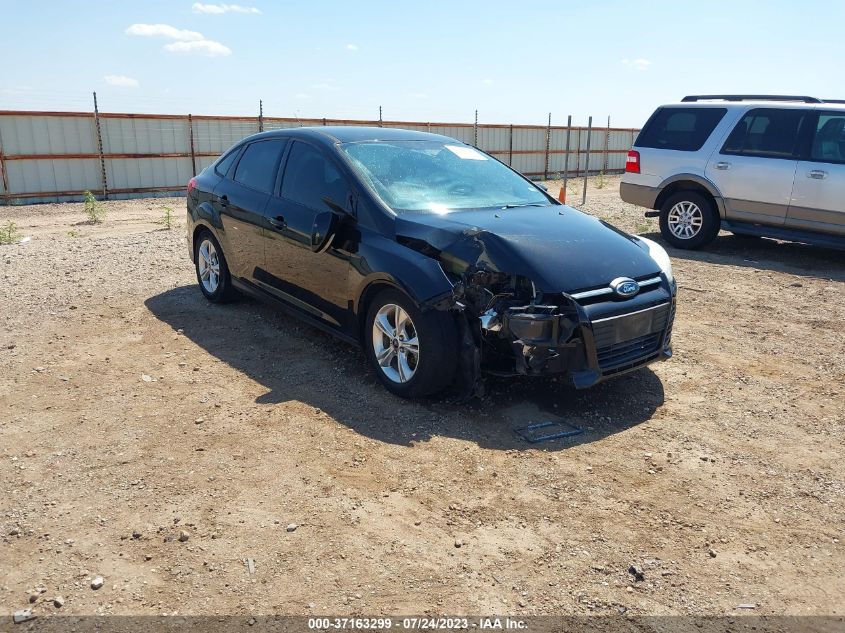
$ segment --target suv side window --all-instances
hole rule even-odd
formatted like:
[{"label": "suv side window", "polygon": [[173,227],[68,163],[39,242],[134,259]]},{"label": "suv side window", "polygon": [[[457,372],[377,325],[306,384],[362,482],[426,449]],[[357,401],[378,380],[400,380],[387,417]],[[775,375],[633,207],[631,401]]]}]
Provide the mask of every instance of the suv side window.
[{"label": "suv side window", "polygon": [[239,153],[241,148],[237,147],[221,158],[215,163],[214,169],[217,174],[221,176],[226,176]]},{"label": "suv side window", "polygon": [[341,207],[346,207],[350,189],[349,184],[334,164],[309,145],[301,142],[294,142],[289,153],[281,187],[281,196],[315,211],[329,210],[322,198],[327,198]]},{"label": "suv side window", "polygon": [[722,120],[728,109],[715,107],[673,108],[660,108],[653,114],[640,133],[634,145],[640,147],[684,151],[696,151],[701,148],[716,126]]},{"label": "suv side window", "polygon": [[809,113],[809,110],[793,109],[759,108],[746,113],[730,134],[721,150],[721,154],[725,154],[794,159],[797,155],[799,135],[802,122]]},{"label": "suv side window", "polygon": [[234,174],[234,180],[250,188],[266,193],[272,192],[279,159],[285,146],[285,139],[273,139],[272,140],[258,141],[248,145],[239,161]]},{"label": "suv side window", "polygon": [[810,160],[814,162],[845,163],[845,112],[820,112],[811,147]]}]

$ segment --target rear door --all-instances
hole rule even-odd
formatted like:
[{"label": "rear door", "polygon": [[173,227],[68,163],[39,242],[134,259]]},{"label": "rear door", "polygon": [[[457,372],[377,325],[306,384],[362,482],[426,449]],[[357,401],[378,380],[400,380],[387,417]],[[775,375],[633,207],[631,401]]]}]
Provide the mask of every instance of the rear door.
[{"label": "rear door", "polygon": [[812,110],[793,108],[756,108],[747,112],[738,122],[719,151],[712,155],[707,165],[706,175],[718,188],[724,200],[727,218],[741,221],[777,225],[784,224],[791,197],[800,148],[800,134],[803,122],[812,115]]},{"label": "rear door", "polygon": [[269,139],[252,142],[242,151],[235,167],[214,189],[214,205],[223,226],[222,236],[224,252],[231,274],[244,279],[253,280],[255,276],[255,269],[264,266],[264,220],[263,211],[272,191],[279,162],[285,143],[285,139]]},{"label": "rear door", "polygon": [[798,162],[797,170],[787,222],[792,227],[841,235],[845,235],[845,111],[817,111],[817,117],[812,120],[813,135],[805,159]]}]

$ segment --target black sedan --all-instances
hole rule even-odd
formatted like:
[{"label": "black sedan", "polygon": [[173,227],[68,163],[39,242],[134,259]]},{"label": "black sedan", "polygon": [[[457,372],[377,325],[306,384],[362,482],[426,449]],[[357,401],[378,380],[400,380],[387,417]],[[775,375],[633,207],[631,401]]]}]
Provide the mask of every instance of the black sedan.
[{"label": "black sedan", "polygon": [[480,150],[448,137],[397,129],[358,127],[319,127],[265,132],[243,139],[188,183],[188,240],[201,291],[211,301],[220,303],[244,292],[276,304],[311,323],[362,346],[379,379],[392,392],[405,398],[433,394],[453,385],[464,393],[477,393],[484,370],[503,375],[559,373],[578,389],[669,356],[676,289],[668,256],[658,244],[626,233],[557,201],[538,186]]}]

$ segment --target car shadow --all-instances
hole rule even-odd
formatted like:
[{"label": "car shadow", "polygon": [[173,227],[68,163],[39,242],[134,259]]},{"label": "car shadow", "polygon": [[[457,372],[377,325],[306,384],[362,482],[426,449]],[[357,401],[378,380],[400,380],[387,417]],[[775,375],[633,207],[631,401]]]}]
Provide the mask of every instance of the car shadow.
[{"label": "car shadow", "polygon": [[670,247],[658,231],[650,233],[643,233],[642,236],[657,241],[666,248],[672,258],[699,261],[720,265],[739,266],[781,272],[801,276],[845,281],[845,252],[826,248],[765,238],[749,238],[723,233],[701,250],[684,250]]},{"label": "car shadow", "polygon": [[[224,305],[209,304],[194,285],[173,288],[144,301],[146,306],[154,316],[221,361],[267,388],[255,401],[260,407],[295,401],[312,405],[361,435],[386,443],[408,446],[440,436],[466,440],[481,447],[504,450],[558,450],[598,440],[647,421],[664,402],[663,384],[649,368],[627,374],[583,392],[574,390],[554,378],[487,378],[485,396],[467,401],[455,395],[409,402],[391,395],[368,368],[362,351],[257,301],[247,299]],[[582,429],[576,436],[531,444],[517,434],[519,427],[546,422],[562,423],[564,430]]]}]

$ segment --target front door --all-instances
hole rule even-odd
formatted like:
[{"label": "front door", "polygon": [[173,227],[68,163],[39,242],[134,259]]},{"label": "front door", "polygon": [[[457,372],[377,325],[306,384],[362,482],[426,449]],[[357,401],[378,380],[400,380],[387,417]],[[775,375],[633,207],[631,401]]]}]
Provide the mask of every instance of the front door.
[{"label": "front door", "polygon": [[271,196],[265,209],[267,225],[265,256],[266,274],[259,280],[270,292],[300,309],[337,327],[345,327],[349,309],[348,283],[349,253],[344,249],[342,240],[335,240],[331,248],[316,254],[310,249],[312,229],[316,215],[332,208],[326,201],[350,212],[351,187],[334,161],[317,148],[301,141],[293,141],[285,161],[279,195]]},{"label": "front door", "polygon": [[784,224],[795,178],[802,121],[812,113],[809,109],[760,108],[751,110],[742,117],[720,150],[712,155],[706,168],[706,176],[717,186],[723,197],[728,219],[773,225]]},{"label": "front door", "polygon": [[820,111],[814,129],[814,133],[807,159],[798,163],[794,189],[786,223],[792,227],[841,235],[845,235],[845,111]]}]

